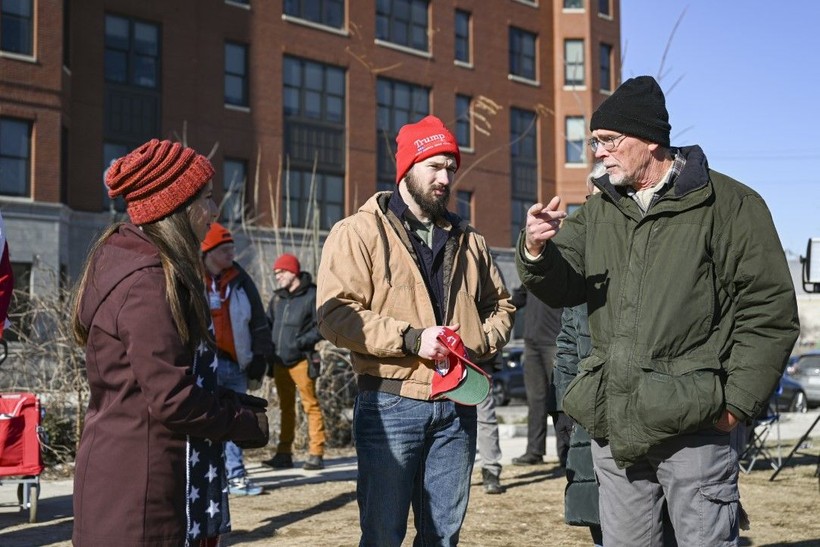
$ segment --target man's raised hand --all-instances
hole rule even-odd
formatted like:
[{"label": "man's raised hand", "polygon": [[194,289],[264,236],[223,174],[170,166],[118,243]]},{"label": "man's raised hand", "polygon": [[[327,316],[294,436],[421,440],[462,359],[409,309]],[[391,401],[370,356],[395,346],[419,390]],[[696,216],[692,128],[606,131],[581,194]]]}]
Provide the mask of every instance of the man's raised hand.
[{"label": "man's raised hand", "polygon": [[566,217],[566,212],[557,210],[561,202],[559,197],[555,196],[546,206],[540,203],[536,203],[528,210],[526,222],[525,241],[525,245],[527,250],[531,255],[536,256],[540,255],[544,248],[548,240],[555,236],[560,228],[560,223],[562,219]]}]

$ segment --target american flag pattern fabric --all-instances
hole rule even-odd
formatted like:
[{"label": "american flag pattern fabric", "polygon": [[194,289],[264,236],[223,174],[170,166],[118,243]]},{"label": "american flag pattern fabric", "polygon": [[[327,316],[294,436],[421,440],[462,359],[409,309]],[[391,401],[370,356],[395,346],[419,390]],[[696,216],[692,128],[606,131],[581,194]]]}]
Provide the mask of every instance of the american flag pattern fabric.
[{"label": "american flag pattern fabric", "polygon": [[[231,528],[228,498],[228,484],[225,467],[223,443],[189,436],[187,444],[187,498],[188,532],[186,545],[197,545],[205,538],[213,538],[230,532]],[[199,387],[215,393],[217,389],[217,361],[215,351],[203,342],[198,348],[194,356],[193,374]]]}]

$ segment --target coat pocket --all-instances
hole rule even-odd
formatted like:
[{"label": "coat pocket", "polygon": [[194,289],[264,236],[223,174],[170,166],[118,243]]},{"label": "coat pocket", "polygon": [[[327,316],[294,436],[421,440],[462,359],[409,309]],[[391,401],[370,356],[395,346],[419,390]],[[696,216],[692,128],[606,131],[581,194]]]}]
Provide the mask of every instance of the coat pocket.
[{"label": "coat pocket", "polygon": [[577,422],[594,438],[608,438],[608,430],[606,408],[604,371],[605,359],[593,354],[580,362],[578,374],[567,387],[563,400],[563,411]]},{"label": "coat pocket", "polygon": [[638,388],[633,393],[633,405],[637,421],[643,426],[638,433],[650,444],[654,444],[672,436],[697,431],[712,426],[719,418],[723,409],[723,391],[719,368],[713,368],[699,364],[699,368],[692,370],[692,365],[677,367],[673,364],[658,364],[652,368],[643,368],[640,373]]}]

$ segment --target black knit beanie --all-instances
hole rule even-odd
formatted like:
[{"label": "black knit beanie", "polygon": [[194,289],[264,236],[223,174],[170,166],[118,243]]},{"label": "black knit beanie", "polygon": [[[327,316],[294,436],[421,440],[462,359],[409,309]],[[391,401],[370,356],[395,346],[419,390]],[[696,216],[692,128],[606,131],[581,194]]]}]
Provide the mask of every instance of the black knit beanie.
[{"label": "black knit beanie", "polygon": [[663,92],[654,78],[650,76],[640,76],[626,80],[598,108],[592,115],[590,123],[590,131],[601,129],[616,131],[632,136],[642,138],[668,148],[670,144],[670,125]]}]

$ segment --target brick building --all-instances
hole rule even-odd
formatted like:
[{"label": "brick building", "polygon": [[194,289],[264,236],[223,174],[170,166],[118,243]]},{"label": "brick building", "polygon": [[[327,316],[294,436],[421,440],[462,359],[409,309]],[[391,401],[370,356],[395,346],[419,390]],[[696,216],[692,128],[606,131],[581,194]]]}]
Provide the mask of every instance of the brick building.
[{"label": "brick building", "polygon": [[434,113],[458,136],[463,157],[451,206],[483,232],[504,263],[530,203],[559,194],[569,207],[583,202],[590,157],[584,145],[590,113],[618,83],[620,71],[619,0],[190,0],[18,0],[0,4],[0,200],[19,287],[46,288],[56,283],[56,272],[75,278],[94,234],[122,212],[122,204],[108,200],[102,181],[105,168],[114,159],[152,137],[179,139],[211,157],[216,169],[214,184],[226,224],[233,225],[248,217],[260,240],[273,245],[273,227],[313,228],[321,235],[337,220],[357,209],[375,190],[394,188],[393,140],[400,125]]}]

